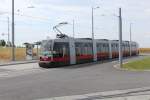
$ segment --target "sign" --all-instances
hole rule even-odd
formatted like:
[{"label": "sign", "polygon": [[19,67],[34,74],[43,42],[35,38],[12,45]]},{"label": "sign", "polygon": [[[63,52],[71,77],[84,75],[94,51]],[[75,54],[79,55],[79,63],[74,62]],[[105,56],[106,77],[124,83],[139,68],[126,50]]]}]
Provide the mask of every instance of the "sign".
[{"label": "sign", "polygon": [[28,60],[32,60],[33,58],[33,45],[31,44],[27,44],[26,47],[26,59]]}]

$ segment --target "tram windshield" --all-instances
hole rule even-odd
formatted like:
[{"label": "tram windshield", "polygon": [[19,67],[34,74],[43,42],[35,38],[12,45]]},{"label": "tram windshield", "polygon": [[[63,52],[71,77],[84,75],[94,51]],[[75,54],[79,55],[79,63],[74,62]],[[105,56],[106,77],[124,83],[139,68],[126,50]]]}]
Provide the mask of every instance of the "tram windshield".
[{"label": "tram windshield", "polygon": [[52,41],[49,41],[45,40],[47,41],[43,41],[41,45],[41,55],[46,56],[47,56],[51,57],[52,55]]}]

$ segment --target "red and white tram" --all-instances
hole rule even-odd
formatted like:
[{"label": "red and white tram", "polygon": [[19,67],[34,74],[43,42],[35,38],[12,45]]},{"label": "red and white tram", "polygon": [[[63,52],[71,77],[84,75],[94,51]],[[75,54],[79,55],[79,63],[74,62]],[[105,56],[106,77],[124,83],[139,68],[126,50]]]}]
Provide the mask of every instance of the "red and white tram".
[{"label": "red and white tram", "polygon": [[[41,44],[41,52],[39,64],[40,67],[52,67],[68,65],[84,63],[88,62],[105,60],[110,59],[118,58],[119,54],[118,51],[119,41],[117,40],[98,39],[94,40],[95,43],[93,45],[93,40],[89,38],[76,38],[78,39],[70,38],[60,39],[62,38],[58,39],[48,40],[43,40]],[[130,56],[130,48],[131,50],[132,52],[131,51],[132,56],[137,55],[138,55],[138,45],[135,41],[131,43],[132,47],[131,49],[130,47],[130,42],[128,41],[123,41],[122,48],[124,58],[125,57]],[[93,53],[93,49],[94,51],[96,53]],[[94,49],[93,48],[93,47],[97,47]],[[96,46],[93,46],[94,45]],[[94,55],[95,54],[97,55]]]}]

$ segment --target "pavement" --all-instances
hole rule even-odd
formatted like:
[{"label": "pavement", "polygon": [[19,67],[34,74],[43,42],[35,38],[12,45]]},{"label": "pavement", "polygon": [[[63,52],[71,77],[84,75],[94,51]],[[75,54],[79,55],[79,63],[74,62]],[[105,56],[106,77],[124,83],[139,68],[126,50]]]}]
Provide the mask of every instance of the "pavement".
[{"label": "pavement", "polygon": [[36,99],[39,100],[150,100],[150,87],[146,87],[142,88],[131,89],[123,90],[116,90],[114,91],[100,92],[95,93],[80,95],[67,96],[59,97],[47,98],[43,99]]},{"label": "pavement", "polygon": [[24,61],[16,61],[4,62],[0,62],[0,66],[4,66],[13,65],[21,64],[34,63],[38,62],[38,60],[26,60]]},{"label": "pavement", "polygon": [[[88,95],[100,93],[108,91],[116,91],[139,88],[146,87],[150,87],[150,72],[136,72],[124,71],[116,69],[113,66],[119,62],[116,61],[112,61],[103,63],[102,62],[96,63],[92,63],[79,65],[69,66],[58,68],[54,68],[48,69],[40,68],[37,63],[32,63],[22,64],[7,66],[1,66],[0,69],[0,100],[33,100],[48,99],[67,96],[83,96],[86,94],[90,94]],[[124,60],[127,61],[142,59],[146,56],[136,56],[138,57],[134,57]],[[99,100],[99,98],[95,98],[89,99],[85,98],[88,100]],[[112,98],[108,98],[104,100],[111,99]],[[134,99],[132,100],[136,100],[138,99]],[[140,99],[143,100],[145,99]]]}]

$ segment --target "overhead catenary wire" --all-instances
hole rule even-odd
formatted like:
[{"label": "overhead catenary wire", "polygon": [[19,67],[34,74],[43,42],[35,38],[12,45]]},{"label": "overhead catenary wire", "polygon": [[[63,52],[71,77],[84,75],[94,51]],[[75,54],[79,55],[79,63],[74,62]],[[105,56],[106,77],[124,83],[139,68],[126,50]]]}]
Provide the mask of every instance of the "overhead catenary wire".
[{"label": "overhead catenary wire", "polygon": [[[34,19],[34,22],[36,22],[36,23],[45,23],[45,24],[50,24],[50,22],[49,19],[47,19],[45,18],[45,19],[39,17],[30,16],[31,19]],[[24,24],[28,24],[28,25],[30,24],[30,25],[33,25],[33,24],[31,24],[31,22],[28,23],[28,21],[23,21],[23,20],[21,20],[21,17],[19,21],[18,20],[15,21],[15,23],[24,23]],[[19,16],[28,17],[29,18],[29,16],[27,15],[14,14]],[[0,19],[0,22],[4,22],[4,23],[8,21],[4,19]],[[11,20],[10,21],[11,22]],[[38,20],[36,21],[36,20]],[[32,20],[33,21],[33,20]],[[33,22],[32,22],[33,23]]]},{"label": "overhead catenary wire", "polygon": [[[21,16],[31,18],[40,20],[45,21],[50,21],[51,19],[45,17],[41,17],[33,16],[24,14],[16,13],[17,12],[13,13],[18,16]],[[5,14],[11,15],[11,12],[5,12]]]}]

